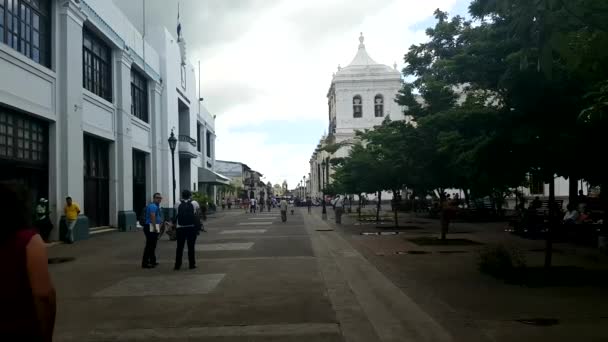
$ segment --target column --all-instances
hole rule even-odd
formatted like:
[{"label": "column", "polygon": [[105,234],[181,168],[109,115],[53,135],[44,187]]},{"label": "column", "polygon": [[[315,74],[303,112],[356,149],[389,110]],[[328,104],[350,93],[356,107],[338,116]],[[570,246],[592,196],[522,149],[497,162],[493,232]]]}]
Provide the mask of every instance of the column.
[{"label": "column", "polygon": [[[57,172],[50,172],[51,182],[50,192],[56,205],[55,210],[58,220],[63,214],[63,207],[67,196],[72,197],[73,201],[79,204],[84,215],[80,216],[75,227],[74,236],[76,240],[87,239],[89,226],[84,209],[83,135],[82,124],[83,107],[82,56],[82,36],[83,26],[86,16],[81,10],[79,2],[74,0],[63,0],[58,4],[59,16],[56,39],[56,61],[58,89],[57,99],[58,109],[57,123],[51,129],[49,136],[50,144],[54,149],[50,154],[51,160],[50,169]],[[54,232],[55,238],[62,227],[60,222]]]},{"label": "column", "polygon": [[[152,142],[150,158],[151,172],[151,193],[163,192],[163,186],[162,182],[163,176],[162,171],[167,168],[162,166],[163,155],[167,156],[169,152],[166,140],[169,138],[163,135],[161,120],[162,116],[162,96],[163,88],[162,84],[152,81],[148,82],[148,86],[150,97],[150,111],[149,111],[151,131],[151,140]],[[162,193],[163,197],[169,199],[170,193]]]},{"label": "column", "polygon": [[131,69],[133,60],[128,49],[126,50],[118,50],[114,55],[114,74],[116,77],[115,85],[116,103],[117,107],[116,114],[116,139],[114,153],[111,155],[115,162],[115,180],[113,188],[116,192],[116,196],[111,196],[116,199],[114,209],[118,214],[111,217],[117,217],[117,225],[120,231],[130,231],[136,229],[137,216],[133,207],[133,161],[131,109],[131,93],[130,89],[131,79]]}]

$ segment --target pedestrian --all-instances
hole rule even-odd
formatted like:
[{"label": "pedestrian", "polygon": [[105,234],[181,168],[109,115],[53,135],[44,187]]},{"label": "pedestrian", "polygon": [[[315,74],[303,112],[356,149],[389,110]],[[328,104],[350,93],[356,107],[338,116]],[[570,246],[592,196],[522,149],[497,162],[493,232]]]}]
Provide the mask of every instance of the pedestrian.
[{"label": "pedestrian", "polygon": [[36,207],[36,219],[35,226],[38,230],[42,238],[45,242],[49,241],[50,232],[52,231],[53,225],[50,219],[50,214],[48,204],[48,200],[42,197]]},{"label": "pedestrian", "polygon": [[221,204],[222,210],[225,210],[227,203],[225,198],[223,197],[221,200]]},{"label": "pedestrian", "polygon": [[251,198],[250,201],[250,213],[255,213],[257,208],[256,207],[257,202],[255,198]]},{"label": "pedestrian", "polygon": [[286,222],[287,218],[287,214],[288,204],[285,198],[281,199],[279,206],[280,208],[282,222]]},{"label": "pedestrian", "polygon": [[64,212],[66,223],[66,232],[65,241],[70,244],[74,242],[74,238],[73,231],[77,222],[77,218],[81,211],[79,206],[76,202],[75,203],[69,195],[66,199],[66,205],[64,208]]},{"label": "pedestrian", "polygon": [[3,341],[52,341],[56,310],[56,293],[48,269],[48,261],[47,248],[42,238],[32,226],[30,221],[31,213],[28,192],[14,184],[2,183],[0,187],[0,207],[9,215],[4,215],[2,225],[0,229],[0,258],[3,262],[2,273],[3,278],[0,282],[0,335]]},{"label": "pedestrian", "polygon": [[335,218],[336,224],[341,224],[341,219],[344,209],[344,199],[339,195],[337,195],[334,203],[335,211]]},{"label": "pedestrian", "polygon": [[311,197],[307,197],[306,199],[306,203],[309,215],[311,213],[312,201]]},{"label": "pedestrian", "polygon": [[232,204],[232,198],[228,198],[228,200],[227,205],[229,210],[231,210]]},{"label": "pedestrian", "polygon": [[271,199],[269,198],[267,201],[268,212],[270,212],[271,211],[272,203]]},{"label": "pedestrian", "polygon": [[145,213],[145,223],[143,229],[146,239],[142,262],[142,268],[152,268],[157,266],[158,264],[155,253],[157,244],[161,230],[161,226],[163,223],[162,211],[160,205],[162,198],[161,193],[155,193],[153,196],[152,202],[147,205]]},{"label": "pedestrian", "polygon": [[182,190],[182,199],[175,207],[176,214],[173,221],[176,226],[177,240],[176,256],[174,270],[178,270],[181,268],[183,252],[185,244],[187,243],[188,253],[189,268],[192,269],[196,268],[195,253],[195,244],[197,236],[201,227],[200,214],[200,207],[198,203],[191,199],[191,194],[190,190]]}]

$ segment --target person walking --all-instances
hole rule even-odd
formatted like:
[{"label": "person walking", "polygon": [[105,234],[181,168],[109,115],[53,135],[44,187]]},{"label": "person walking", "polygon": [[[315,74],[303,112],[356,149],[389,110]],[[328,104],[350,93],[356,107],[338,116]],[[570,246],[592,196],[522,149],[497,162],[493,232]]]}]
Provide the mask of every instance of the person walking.
[{"label": "person walking", "polygon": [[337,195],[334,205],[335,211],[335,220],[336,224],[341,224],[341,218],[344,211],[344,199],[339,195]]},{"label": "person walking", "polygon": [[272,203],[271,199],[269,197],[267,200],[267,204],[268,212],[270,212],[271,211]]},{"label": "person walking", "polygon": [[36,207],[36,218],[35,227],[37,227],[40,234],[42,238],[45,242],[49,241],[50,232],[52,231],[53,225],[51,221],[49,216],[50,214],[48,206],[48,200],[44,198],[40,198],[38,205]]},{"label": "person walking", "polygon": [[288,203],[287,202],[285,198],[281,199],[279,206],[280,208],[282,222],[286,222],[287,218]]},{"label": "person walking", "polygon": [[66,205],[64,208],[64,213],[66,221],[66,232],[65,241],[70,244],[74,242],[73,231],[77,222],[77,218],[81,211],[79,206],[76,202],[75,203],[69,195],[66,199]]},{"label": "person walking", "polygon": [[201,226],[200,217],[200,207],[198,203],[191,199],[191,194],[190,190],[182,190],[182,199],[175,207],[176,214],[173,221],[176,226],[177,241],[176,256],[174,270],[179,270],[181,267],[184,247],[187,242],[188,254],[189,268],[192,269],[196,268],[195,253],[195,242]]},{"label": "person walking", "polygon": [[306,201],[306,205],[308,210],[309,215],[311,212],[312,202],[311,197],[307,197]]},{"label": "person walking", "polygon": [[256,209],[257,209],[256,207],[257,203],[256,199],[254,197],[250,199],[250,213],[256,213]]},{"label": "person walking", "polygon": [[145,212],[145,223],[143,229],[146,239],[142,262],[142,268],[152,268],[157,266],[158,264],[156,257],[155,252],[161,229],[161,225],[163,224],[162,212],[160,208],[160,204],[162,200],[162,197],[160,193],[154,193],[152,202],[147,205]]},{"label": "person walking", "polygon": [[3,262],[2,274],[3,278],[0,282],[0,335],[3,341],[52,341],[56,311],[56,293],[48,269],[48,261],[47,248],[42,238],[32,226],[30,220],[31,210],[28,193],[16,185],[4,183],[0,185],[0,207],[10,215],[5,215],[0,230],[0,257]]}]

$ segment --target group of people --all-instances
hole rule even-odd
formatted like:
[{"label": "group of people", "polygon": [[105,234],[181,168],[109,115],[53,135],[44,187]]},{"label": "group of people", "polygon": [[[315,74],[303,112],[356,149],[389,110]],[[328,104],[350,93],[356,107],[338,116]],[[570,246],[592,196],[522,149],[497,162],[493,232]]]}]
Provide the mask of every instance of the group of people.
[{"label": "group of people", "polygon": [[[44,198],[40,198],[35,209],[35,219],[32,226],[35,227],[44,241],[49,243],[50,235],[54,227],[50,216],[49,201]],[[65,234],[66,235],[59,237],[67,243],[74,243],[74,229],[76,225],[78,217],[81,211],[80,207],[69,195],[66,199],[66,203],[63,209],[66,227]]]},{"label": "group of people", "polygon": [[567,210],[562,220],[564,224],[569,224],[567,225],[576,224],[588,224],[593,223],[590,212],[587,207],[587,203],[588,199],[584,194],[582,190],[579,190],[579,194],[577,198],[577,203],[569,203],[567,206]]},{"label": "group of people", "polygon": [[266,209],[269,212],[277,206],[277,202],[275,198],[269,198],[265,200],[261,198],[262,199],[258,199],[254,198],[249,199],[245,199],[241,202],[242,204],[242,208],[245,212],[254,213],[258,211],[262,212]]},{"label": "group of people", "polygon": [[[195,249],[195,243],[200,231],[204,231],[204,227],[202,222],[205,218],[205,211],[198,202],[192,199],[192,194],[190,190],[182,190],[182,199],[174,206],[174,214],[170,221],[175,228],[175,234],[177,242],[175,259],[174,270],[179,270],[182,265],[183,250],[187,245],[188,260],[190,269],[196,268]],[[162,196],[160,193],[155,193],[152,202],[147,205],[145,211],[145,222],[143,228],[146,240],[142,260],[142,268],[153,268],[159,265],[156,256],[156,250],[157,242],[163,230],[161,227],[169,222],[163,218],[163,213],[160,207]]]}]

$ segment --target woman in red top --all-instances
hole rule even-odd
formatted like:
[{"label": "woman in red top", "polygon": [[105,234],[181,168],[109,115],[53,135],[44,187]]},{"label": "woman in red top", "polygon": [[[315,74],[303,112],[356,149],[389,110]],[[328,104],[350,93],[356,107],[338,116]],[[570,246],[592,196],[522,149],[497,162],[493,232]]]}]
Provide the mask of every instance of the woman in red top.
[{"label": "woman in red top", "polygon": [[2,267],[2,281],[0,281],[0,341],[52,341],[53,330],[55,318],[55,291],[48,270],[48,258],[45,244],[36,230],[31,226],[29,218],[31,214],[27,192],[15,185],[0,183],[0,207],[3,213],[3,221],[0,227],[0,260],[4,261]]}]

